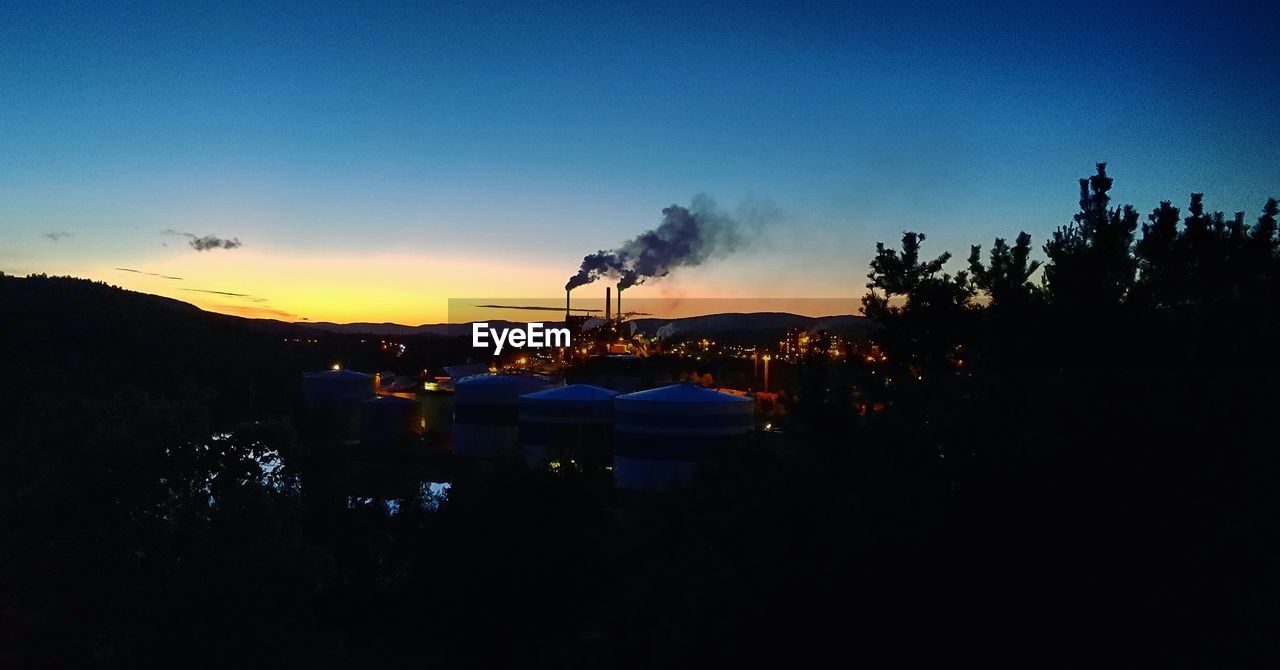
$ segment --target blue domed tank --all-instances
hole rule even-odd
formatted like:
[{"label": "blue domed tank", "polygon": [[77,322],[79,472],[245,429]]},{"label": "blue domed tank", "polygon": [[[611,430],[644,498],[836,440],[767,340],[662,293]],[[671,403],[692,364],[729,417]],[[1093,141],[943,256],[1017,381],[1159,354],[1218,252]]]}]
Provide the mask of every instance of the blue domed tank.
[{"label": "blue domed tank", "polygon": [[514,454],[518,444],[518,406],[520,396],[553,388],[556,384],[550,379],[539,375],[512,374],[508,375],[477,375],[460,380],[455,384],[454,403],[453,446],[456,455],[469,458],[490,459],[509,453]]},{"label": "blue domed tank", "polygon": [[337,369],[308,373],[303,376],[302,391],[311,419],[320,429],[338,437],[353,438],[359,435],[360,403],[375,396],[373,376],[349,370]]},{"label": "blue domed tank", "polygon": [[360,406],[360,438],[362,444],[377,447],[409,444],[422,435],[425,427],[421,404],[416,400],[388,395],[382,395],[362,402]]},{"label": "blue domed tank", "polygon": [[614,478],[618,487],[635,490],[664,490],[690,484],[698,463],[716,449],[741,445],[754,427],[754,404],[751,398],[720,392],[687,382],[619,396],[615,400]]},{"label": "blue domed tank", "polygon": [[532,467],[540,467],[552,461],[563,463],[571,460],[581,465],[603,468],[612,446],[613,407],[616,391],[583,383],[522,395],[519,404],[519,436],[525,463]]}]

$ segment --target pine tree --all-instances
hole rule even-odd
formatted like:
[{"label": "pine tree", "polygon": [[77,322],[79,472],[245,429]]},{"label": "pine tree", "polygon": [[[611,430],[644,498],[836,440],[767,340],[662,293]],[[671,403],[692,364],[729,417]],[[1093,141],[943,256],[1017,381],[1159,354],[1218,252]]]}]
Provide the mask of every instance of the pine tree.
[{"label": "pine tree", "polygon": [[993,307],[999,308],[1024,306],[1038,295],[1036,286],[1030,282],[1030,278],[1040,266],[1040,261],[1030,261],[1031,237],[1027,232],[1020,232],[1013,247],[1009,246],[1004,238],[996,238],[989,256],[989,264],[984,266],[980,259],[981,245],[973,245],[968,259],[969,271],[974,286],[988,294]]},{"label": "pine tree", "polygon": [[1132,207],[1110,208],[1108,193],[1114,180],[1106,175],[1106,163],[1098,163],[1096,175],[1080,181],[1080,212],[1073,217],[1073,223],[1055,230],[1043,249],[1050,260],[1045,267],[1044,280],[1050,299],[1060,304],[1102,307],[1121,304],[1133,285],[1137,265],[1132,255],[1134,233],[1138,224],[1138,214]]}]

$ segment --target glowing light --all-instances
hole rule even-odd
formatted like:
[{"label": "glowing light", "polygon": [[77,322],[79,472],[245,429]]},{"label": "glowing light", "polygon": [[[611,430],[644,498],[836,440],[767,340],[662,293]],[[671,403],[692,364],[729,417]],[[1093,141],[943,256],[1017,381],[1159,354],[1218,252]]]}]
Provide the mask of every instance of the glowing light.
[{"label": "glowing light", "polygon": [[341,364],[339,363],[334,363],[331,368],[332,370],[336,371],[341,370]]}]

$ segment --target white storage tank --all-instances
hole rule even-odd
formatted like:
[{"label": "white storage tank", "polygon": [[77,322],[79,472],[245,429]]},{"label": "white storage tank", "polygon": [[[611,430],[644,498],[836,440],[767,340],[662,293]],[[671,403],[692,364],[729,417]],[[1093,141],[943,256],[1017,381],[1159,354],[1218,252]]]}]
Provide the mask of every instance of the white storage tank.
[{"label": "white storage tank", "polygon": [[359,407],[361,402],[375,396],[373,376],[353,371],[337,369],[304,374],[302,388],[305,401],[312,420],[321,430],[345,437],[357,437],[359,429]]},{"label": "white storage tank", "polygon": [[635,490],[663,490],[691,483],[698,463],[717,448],[743,443],[754,426],[754,403],[750,398],[720,392],[689,383],[683,383],[619,396],[615,399],[614,479],[619,487]]},{"label": "white storage tank", "polygon": [[521,374],[501,375],[478,375],[462,379],[455,384],[454,403],[453,445],[455,454],[463,457],[486,459],[514,453],[518,445],[518,405],[520,396],[554,387],[552,380],[543,376]]},{"label": "white storage tank", "polygon": [[388,395],[383,395],[363,401],[360,406],[360,437],[362,444],[373,446],[390,446],[406,444],[421,436],[425,428],[422,407],[417,400]]},{"label": "white storage tank", "polygon": [[564,462],[571,460],[588,467],[603,468],[611,451],[613,426],[613,408],[616,391],[583,383],[522,395],[519,402],[519,436],[523,456],[527,465],[536,468],[552,461]]}]

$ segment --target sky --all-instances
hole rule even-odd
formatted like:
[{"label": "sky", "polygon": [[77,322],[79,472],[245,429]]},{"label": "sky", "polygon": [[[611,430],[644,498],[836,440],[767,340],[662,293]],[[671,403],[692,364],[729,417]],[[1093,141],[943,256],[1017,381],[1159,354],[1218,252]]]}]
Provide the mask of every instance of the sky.
[{"label": "sky", "polygon": [[[775,215],[735,253],[632,289],[636,298],[844,298],[855,313],[876,241],[895,243],[905,229],[926,232],[925,251],[966,257],[969,246],[1028,231],[1037,246],[1077,209],[1078,180],[1104,160],[1116,180],[1112,198],[1150,212],[1162,199],[1184,206],[1190,192],[1205,192],[1208,207],[1255,217],[1267,197],[1280,196],[1280,11],[1263,3],[807,3],[803,2],[381,3],[133,3],[0,2],[0,271],[75,275],[187,301],[213,311],[290,320],[431,323],[446,320],[449,298],[555,297],[586,253],[611,248],[660,223],[663,208],[709,195],[727,213],[764,204]],[[190,242],[211,235],[240,245],[197,251]]]}]

